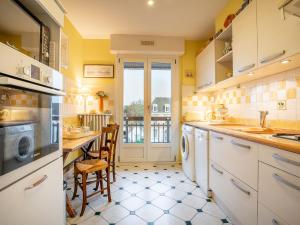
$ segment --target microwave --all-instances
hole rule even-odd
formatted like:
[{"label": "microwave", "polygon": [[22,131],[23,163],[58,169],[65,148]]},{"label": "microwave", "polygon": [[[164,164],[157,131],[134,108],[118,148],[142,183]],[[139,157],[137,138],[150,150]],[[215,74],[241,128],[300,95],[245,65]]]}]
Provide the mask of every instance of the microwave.
[{"label": "microwave", "polygon": [[50,29],[46,26],[35,16],[18,0],[0,0],[0,42],[20,52],[37,60],[46,65],[49,65],[49,58],[50,36]]}]

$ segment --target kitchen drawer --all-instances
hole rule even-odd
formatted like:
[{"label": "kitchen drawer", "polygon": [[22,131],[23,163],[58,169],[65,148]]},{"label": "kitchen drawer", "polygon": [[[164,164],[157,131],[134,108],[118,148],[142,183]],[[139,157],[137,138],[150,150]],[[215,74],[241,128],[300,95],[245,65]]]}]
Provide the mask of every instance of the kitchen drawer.
[{"label": "kitchen drawer", "polygon": [[225,196],[222,195],[226,192],[224,192],[223,186],[225,182],[224,169],[216,163],[214,161],[210,160],[209,167],[209,179],[210,187],[213,191],[213,192],[218,194],[218,197],[222,199],[223,200]]},{"label": "kitchen drawer", "polygon": [[291,225],[300,225],[300,215],[299,211],[300,207],[300,178],[268,165],[261,162],[259,164],[259,202],[266,206],[277,215]]},{"label": "kitchen drawer", "polygon": [[237,138],[232,137],[227,135],[220,134],[215,132],[211,132],[209,145],[210,149],[210,159],[212,160],[221,166],[226,170],[246,183],[254,189],[257,190],[258,163],[258,144]]},{"label": "kitchen drawer", "polygon": [[263,205],[259,203],[258,206],[258,225],[288,225],[288,223],[284,221],[267,208]]},{"label": "kitchen drawer", "polygon": [[0,210],[0,224],[7,225],[61,225],[65,224],[65,205],[64,200],[65,200],[63,188],[63,165],[62,158],[60,158],[40,169],[0,192],[0,203],[1,201]]},{"label": "kitchen drawer", "polygon": [[273,166],[292,174],[296,176],[300,177],[300,154],[298,154],[278,149],[263,145],[259,145],[259,160],[265,163]]},{"label": "kitchen drawer", "polygon": [[222,201],[222,202],[234,217],[234,220],[231,218],[236,224],[251,225],[257,224],[257,192],[253,189],[232,175],[222,168],[211,161],[209,166],[215,166],[215,168],[210,167],[211,188],[216,198]]},{"label": "kitchen drawer", "polygon": [[258,170],[258,144],[244,140],[232,137],[230,137],[226,154],[228,160],[225,169],[246,183],[254,189],[257,190]]},{"label": "kitchen drawer", "polygon": [[226,147],[226,146],[228,143],[228,138],[230,138],[226,135],[221,134],[214,132],[210,132],[209,141],[209,158],[221,166],[224,167],[227,160],[229,160],[229,158],[227,158]]}]

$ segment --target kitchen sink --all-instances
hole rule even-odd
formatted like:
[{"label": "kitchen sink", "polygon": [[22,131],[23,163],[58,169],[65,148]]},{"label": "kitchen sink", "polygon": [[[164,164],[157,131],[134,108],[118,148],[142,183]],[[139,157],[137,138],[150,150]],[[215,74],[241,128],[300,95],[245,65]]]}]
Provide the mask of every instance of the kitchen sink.
[{"label": "kitchen sink", "polygon": [[272,134],[277,133],[272,129],[268,128],[254,127],[248,127],[244,128],[234,129],[242,132],[243,132],[255,134]]}]

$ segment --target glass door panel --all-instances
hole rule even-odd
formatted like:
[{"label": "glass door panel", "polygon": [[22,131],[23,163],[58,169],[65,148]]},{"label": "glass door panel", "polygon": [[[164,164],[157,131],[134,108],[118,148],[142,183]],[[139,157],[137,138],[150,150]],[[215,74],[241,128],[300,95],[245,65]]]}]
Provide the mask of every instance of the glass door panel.
[{"label": "glass door panel", "polygon": [[151,65],[151,110],[150,108],[151,114],[151,143],[171,143],[171,113],[172,105],[171,107],[172,101],[171,95],[172,79],[172,67],[171,63],[152,62]]},{"label": "glass door panel", "polygon": [[124,62],[123,91],[123,143],[130,144],[143,144],[145,139],[144,134],[144,99],[144,81],[145,67],[144,62]]}]

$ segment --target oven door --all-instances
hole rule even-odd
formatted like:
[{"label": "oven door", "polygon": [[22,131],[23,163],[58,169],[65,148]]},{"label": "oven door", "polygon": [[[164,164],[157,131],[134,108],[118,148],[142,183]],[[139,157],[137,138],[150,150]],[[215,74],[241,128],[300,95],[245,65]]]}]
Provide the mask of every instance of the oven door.
[{"label": "oven door", "polygon": [[31,162],[47,155],[51,153],[59,150],[61,138],[61,125],[60,106],[62,99],[63,92],[46,87],[33,84],[28,82],[6,77],[0,77],[0,175],[5,174]]}]

